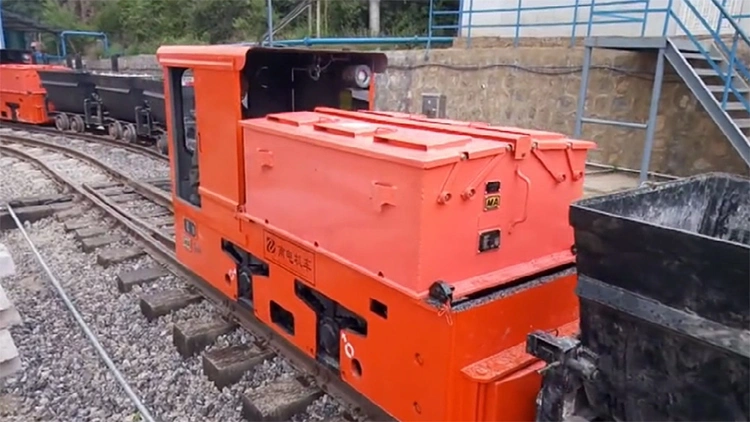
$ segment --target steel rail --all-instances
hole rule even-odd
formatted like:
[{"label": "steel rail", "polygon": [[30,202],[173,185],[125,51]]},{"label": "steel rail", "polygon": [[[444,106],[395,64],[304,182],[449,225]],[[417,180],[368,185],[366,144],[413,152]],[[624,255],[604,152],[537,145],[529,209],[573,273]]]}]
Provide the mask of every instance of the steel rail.
[{"label": "steel rail", "polygon": [[[370,420],[391,421],[395,419],[341,379],[338,374],[305,354],[246,309],[230,299],[183,265],[176,256],[175,249],[154,238],[154,231],[146,229],[144,223],[120,210],[90,191],[90,187],[72,182],[39,159],[24,151],[0,144],[0,150],[36,164],[45,172],[58,181],[69,186],[78,194],[106,213],[134,238],[135,243],[141,247],[154,259],[161,263],[166,269],[179,278],[187,282],[189,286],[211,302],[223,316],[236,322],[255,336],[259,347],[266,348],[289,360],[294,367],[315,379],[317,385],[321,390],[342,401],[354,412],[363,412],[368,415]],[[105,167],[104,163],[99,163],[100,167]],[[8,136],[3,134],[0,138]]]},{"label": "steel rail", "polygon": [[31,249],[40,265],[42,266],[50,281],[79,326],[95,349],[104,363],[120,385],[124,389],[126,394],[139,412],[141,417],[147,421],[151,422],[155,421],[151,414],[131,387],[127,381],[111,359],[109,355],[85,321],[67,294],[65,290],[55,276],[30,238],[23,225],[9,204],[6,208]]},{"label": "steel rail", "polygon": [[37,126],[1,121],[0,128],[4,127],[9,129],[56,136],[69,137],[92,143],[102,143],[117,146],[131,152],[148,155],[153,158],[163,161],[169,161],[169,157],[162,154],[153,148],[141,145],[128,143],[104,136],[87,133],[65,132],[60,131],[53,127]]},{"label": "steel rail", "polygon": [[[82,187],[106,204],[114,211],[123,216],[129,219],[138,225],[146,232],[150,234],[154,238],[169,248],[174,249],[175,245],[174,237],[167,234],[153,225],[146,222],[145,219],[129,216],[127,211],[108,197],[99,192],[92,186],[84,184]],[[172,218],[174,215],[172,212]]]},{"label": "steel rail", "polygon": [[163,190],[136,180],[109,166],[92,156],[76,149],[36,139],[31,139],[16,135],[0,134],[0,141],[7,141],[44,148],[56,151],[69,156],[80,159],[102,170],[117,180],[129,184],[139,193],[161,206],[173,211],[172,196]]}]

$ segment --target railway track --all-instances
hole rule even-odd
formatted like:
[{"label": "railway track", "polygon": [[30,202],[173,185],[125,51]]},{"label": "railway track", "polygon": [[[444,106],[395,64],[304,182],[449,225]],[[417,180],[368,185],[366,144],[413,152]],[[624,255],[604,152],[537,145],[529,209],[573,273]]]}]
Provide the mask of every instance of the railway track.
[{"label": "railway track", "polygon": [[[71,234],[83,253],[91,255],[100,271],[109,272],[116,280],[116,293],[125,297],[137,295],[138,306],[148,325],[175,318],[171,341],[183,359],[201,367],[203,374],[218,388],[233,395],[241,414],[248,420],[346,420],[368,418],[385,419],[384,415],[351,389],[312,360],[300,353],[271,330],[224,298],[179,263],[174,253],[174,224],[167,179],[140,181],[77,148],[34,137],[2,132],[0,136],[0,154],[15,157],[40,169],[69,191],[58,201],[48,199],[39,203],[21,201],[19,211],[36,207],[55,216],[60,232]],[[144,401],[148,407],[159,401],[175,402],[175,397],[147,397]],[[172,420],[169,409],[161,408],[153,414]],[[206,415],[226,419],[223,415],[210,412]],[[190,309],[201,309],[197,314]]]},{"label": "railway track", "polygon": [[168,163],[168,156],[162,154],[153,146],[134,144],[129,143],[115,139],[103,133],[99,135],[88,133],[62,132],[53,127],[37,126],[1,121],[0,128],[4,128],[19,132],[25,132],[66,138],[71,139],[79,139],[89,142],[106,144],[114,146],[139,154],[163,161]]}]

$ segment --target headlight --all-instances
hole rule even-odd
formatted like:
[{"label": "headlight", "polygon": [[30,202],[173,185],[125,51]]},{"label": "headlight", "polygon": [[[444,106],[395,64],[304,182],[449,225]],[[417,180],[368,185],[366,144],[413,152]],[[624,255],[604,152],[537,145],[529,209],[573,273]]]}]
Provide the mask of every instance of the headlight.
[{"label": "headlight", "polygon": [[344,80],[353,84],[362,89],[368,89],[371,82],[372,72],[368,65],[355,65],[353,66],[349,66],[344,69],[343,76]]}]

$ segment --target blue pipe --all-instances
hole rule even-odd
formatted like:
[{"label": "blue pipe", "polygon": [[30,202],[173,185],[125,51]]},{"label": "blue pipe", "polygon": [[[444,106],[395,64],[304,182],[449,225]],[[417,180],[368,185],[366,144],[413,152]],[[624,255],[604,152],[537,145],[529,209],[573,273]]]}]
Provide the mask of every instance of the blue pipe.
[{"label": "blue pipe", "polygon": [[108,56],[109,45],[108,44],[108,38],[106,34],[102,32],[83,31],[67,30],[68,31],[63,31],[59,34],[61,49],[60,47],[61,57],[63,58],[67,57],[67,49],[65,39],[68,36],[89,36],[97,38],[102,38],[103,42],[105,56]]},{"label": "blue pipe", "polygon": [[437,43],[453,43],[453,37],[416,37],[387,37],[365,38],[313,38],[307,37],[302,39],[292,40],[278,40],[274,41],[274,45],[293,46],[337,45],[368,45],[391,44],[416,44]]},{"label": "blue pipe", "polygon": [[433,24],[434,0],[430,0],[429,4],[428,27],[428,39],[426,49],[428,52],[431,46],[433,28]]},{"label": "blue pipe", "polygon": [[2,20],[2,0],[0,0],[0,49],[5,49],[5,45],[4,30]]}]

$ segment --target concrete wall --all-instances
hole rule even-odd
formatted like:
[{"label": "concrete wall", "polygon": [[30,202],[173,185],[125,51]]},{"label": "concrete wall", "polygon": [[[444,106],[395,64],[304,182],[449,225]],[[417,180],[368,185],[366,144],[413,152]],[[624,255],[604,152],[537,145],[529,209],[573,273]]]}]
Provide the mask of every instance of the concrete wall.
[{"label": "concrete wall", "polygon": [[[153,76],[157,76],[161,77],[163,74],[155,55],[138,55],[134,56],[122,57],[119,60],[120,71],[124,73],[141,74],[147,74]],[[99,71],[111,71],[111,60],[97,60],[89,61],[84,59],[84,65],[87,69]]]},{"label": "concrete wall", "polygon": [[[386,73],[377,77],[376,108],[408,112],[420,112],[422,93],[441,93],[447,96],[447,116],[451,118],[556,131],[572,135],[575,121],[576,102],[579,92],[583,51],[579,48],[558,47],[554,44],[566,44],[565,40],[549,41],[541,46],[528,46],[516,48],[485,48],[433,50],[426,61],[424,51],[405,51],[389,52],[390,67]],[[680,79],[669,68],[661,98],[651,170],[679,175],[686,175],[714,170],[747,173],[747,168],[726,139]],[[655,58],[649,54],[596,50],[594,54],[596,69],[592,71],[587,104],[587,116],[626,121],[645,122],[647,117]],[[596,141],[600,147],[589,156],[594,162],[638,169],[646,131],[584,124],[584,138]],[[121,65],[123,71],[135,73],[160,73],[153,55],[123,58]],[[88,63],[89,67],[108,68],[108,64]],[[526,39],[521,45],[532,44]]]},{"label": "concrete wall", "polygon": [[[557,131],[571,135],[574,129],[576,104],[579,93],[583,50],[578,48],[544,47],[521,47],[517,48],[486,48],[434,50],[426,62],[422,52],[395,52],[390,55],[389,71],[378,79],[377,108],[415,112],[421,111],[421,93],[436,92],[447,95],[447,116],[454,118]],[[729,143],[681,80],[669,68],[661,98],[651,170],[680,175],[693,174],[713,170],[747,173],[747,168]],[[593,55],[597,69],[592,71],[587,104],[587,116],[615,120],[645,122],[648,114],[655,57],[647,54],[596,50]],[[599,148],[590,154],[593,161],[625,167],[639,168],[646,131],[597,125],[584,125],[583,137],[598,142]],[[566,66],[561,70],[544,69],[545,66]]]},{"label": "concrete wall", "polygon": [[[592,11],[591,3],[595,3],[591,30],[591,36],[641,36],[643,22],[627,22],[622,18],[645,19],[645,36],[659,36],[663,34],[667,13],[650,11],[665,9],[669,6],[669,0],[651,0],[639,3],[607,5],[605,1],[597,3],[591,0],[521,0],[519,9],[519,0],[464,0],[461,18],[461,37],[515,37],[517,22],[520,22],[519,37],[571,37],[575,28],[575,34],[582,35],[587,34]],[[697,35],[709,34],[683,0],[672,0],[672,8],[688,28]],[[690,0],[714,29],[718,23],[718,10],[710,0]],[[750,13],[750,1],[736,0],[727,0],[725,7],[732,15]],[[685,32],[671,20],[667,30],[668,35],[679,35]],[[721,26],[723,34],[732,31],[727,23]],[[750,19],[744,19],[743,26],[750,28]],[[616,12],[620,17],[611,15]]]}]

